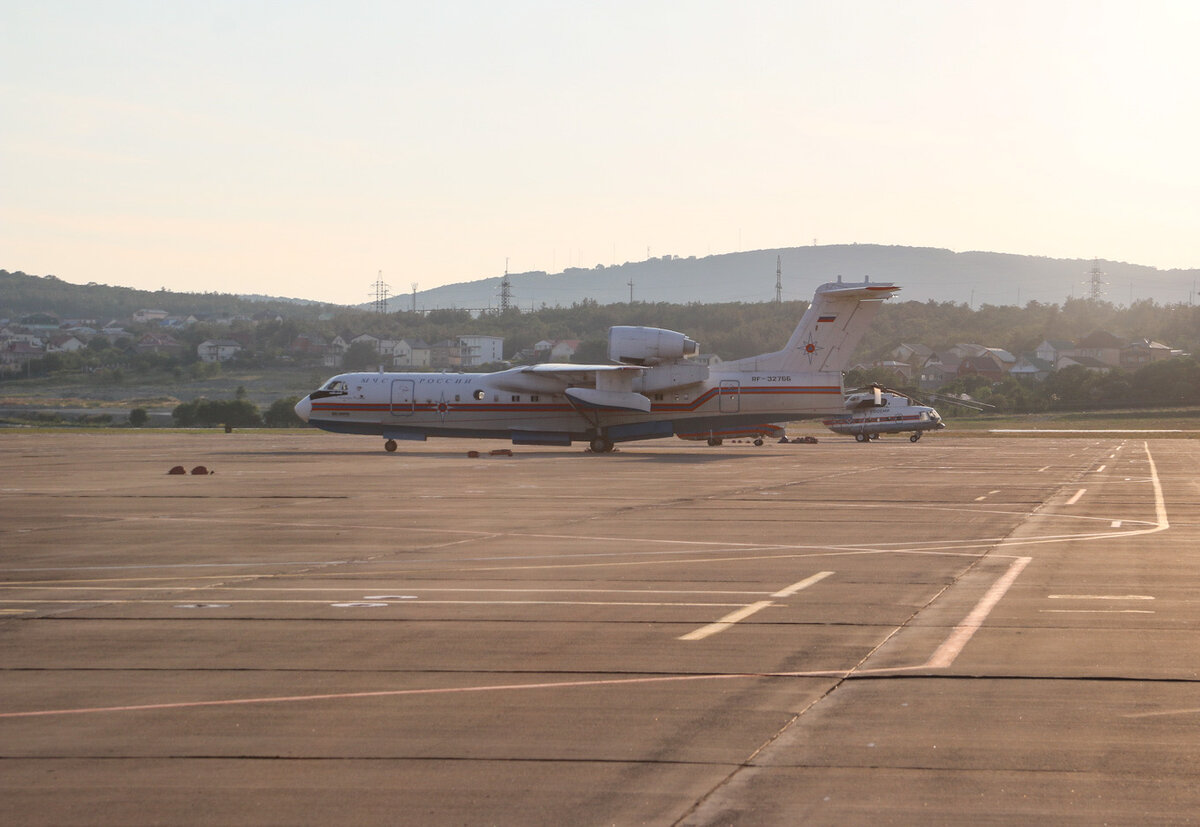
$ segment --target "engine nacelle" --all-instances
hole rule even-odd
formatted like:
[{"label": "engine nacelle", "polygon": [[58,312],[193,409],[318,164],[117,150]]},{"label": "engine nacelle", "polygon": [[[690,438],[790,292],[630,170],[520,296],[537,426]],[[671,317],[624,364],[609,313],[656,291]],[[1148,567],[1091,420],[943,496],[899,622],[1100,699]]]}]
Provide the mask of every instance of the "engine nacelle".
[{"label": "engine nacelle", "polygon": [[609,332],[609,358],[614,361],[630,364],[651,366],[687,358],[697,355],[699,351],[699,344],[681,333],[663,329],[635,326],[613,326]]}]

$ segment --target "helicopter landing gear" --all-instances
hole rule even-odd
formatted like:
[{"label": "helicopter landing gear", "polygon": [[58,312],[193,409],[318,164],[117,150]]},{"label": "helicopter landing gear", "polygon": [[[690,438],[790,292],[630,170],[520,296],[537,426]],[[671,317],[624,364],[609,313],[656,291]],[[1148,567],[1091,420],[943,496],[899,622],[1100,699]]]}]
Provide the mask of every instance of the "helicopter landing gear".
[{"label": "helicopter landing gear", "polygon": [[603,437],[598,436],[591,439],[589,444],[590,450],[594,453],[607,453],[613,451],[614,445],[611,441]]},{"label": "helicopter landing gear", "polygon": [[707,444],[714,447],[722,445],[723,441],[722,439],[715,437],[708,437]]},{"label": "helicopter landing gear", "polygon": [[915,443],[921,439],[922,434],[918,431],[913,433],[909,438],[911,442]]},{"label": "helicopter landing gear", "polygon": [[389,453],[397,451],[397,444],[395,440],[390,439],[385,442],[384,447],[385,451],[389,452]]},{"label": "helicopter landing gear", "polygon": [[863,433],[854,434],[856,441],[860,443],[864,443],[868,442],[870,438],[867,434]]}]

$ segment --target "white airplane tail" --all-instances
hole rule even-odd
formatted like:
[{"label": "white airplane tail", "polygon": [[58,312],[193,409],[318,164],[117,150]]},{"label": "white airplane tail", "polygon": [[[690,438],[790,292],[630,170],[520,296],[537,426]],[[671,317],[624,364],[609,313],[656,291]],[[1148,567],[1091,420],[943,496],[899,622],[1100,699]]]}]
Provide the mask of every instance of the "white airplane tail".
[{"label": "white airplane tail", "polygon": [[819,286],[809,308],[804,315],[783,350],[742,360],[735,367],[742,369],[796,372],[805,371],[834,372],[839,374],[848,367],[853,351],[869,327],[883,300],[895,294],[900,288],[890,283],[844,283],[840,281]]}]

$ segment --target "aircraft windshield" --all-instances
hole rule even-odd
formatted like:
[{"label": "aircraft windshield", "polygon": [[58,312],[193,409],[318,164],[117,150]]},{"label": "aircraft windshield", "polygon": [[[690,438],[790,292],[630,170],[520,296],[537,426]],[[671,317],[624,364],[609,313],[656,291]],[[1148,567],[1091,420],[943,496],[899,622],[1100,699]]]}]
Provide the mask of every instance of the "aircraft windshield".
[{"label": "aircraft windshield", "polygon": [[311,399],[318,399],[333,396],[344,395],[348,393],[348,385],[344,380],[334,379],[328,382],[321,388],[309,395]]}]

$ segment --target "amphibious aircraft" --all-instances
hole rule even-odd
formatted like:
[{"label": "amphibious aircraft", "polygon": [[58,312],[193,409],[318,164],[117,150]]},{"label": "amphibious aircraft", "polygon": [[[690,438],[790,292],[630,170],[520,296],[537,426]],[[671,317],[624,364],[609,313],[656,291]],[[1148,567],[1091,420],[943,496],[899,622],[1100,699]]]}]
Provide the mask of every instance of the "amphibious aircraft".
[{"label": "amphibious aircraft", "polygon": [[516,445],[565,445],[586,440],[594,453],[605,453],[621,442],[827,416],[843,411],[842,372],[882,302],[900,288],[890,283],[844,283],[840,280],[821,285],[783,350],[723,363],[711,369],[692,360],[700,346],[682,333],[656,328],[619,326],[609,329],[609,357],[614,364],[539,364],[490,373],[351,373],[336,375],[296,404],[296,414],[313,425],[332,432],[383,436],[387,452],[396,450],[396,440],[424,440],[430,436],[510,439]]},{"label": "amphibious aircraft", "polygon": [[823,424],[835,433],[853,435],[859,443],[876,439],[882,434],[911,432],[910,441],[917,442],[925,431],[941,429],[945,427],[938,412],[932,407],[918,404],[911,398],[899,392],[886,389],[876,385],[859,392],[850,393],[845,400],[845,406],[850,412],[823,420]]}]

